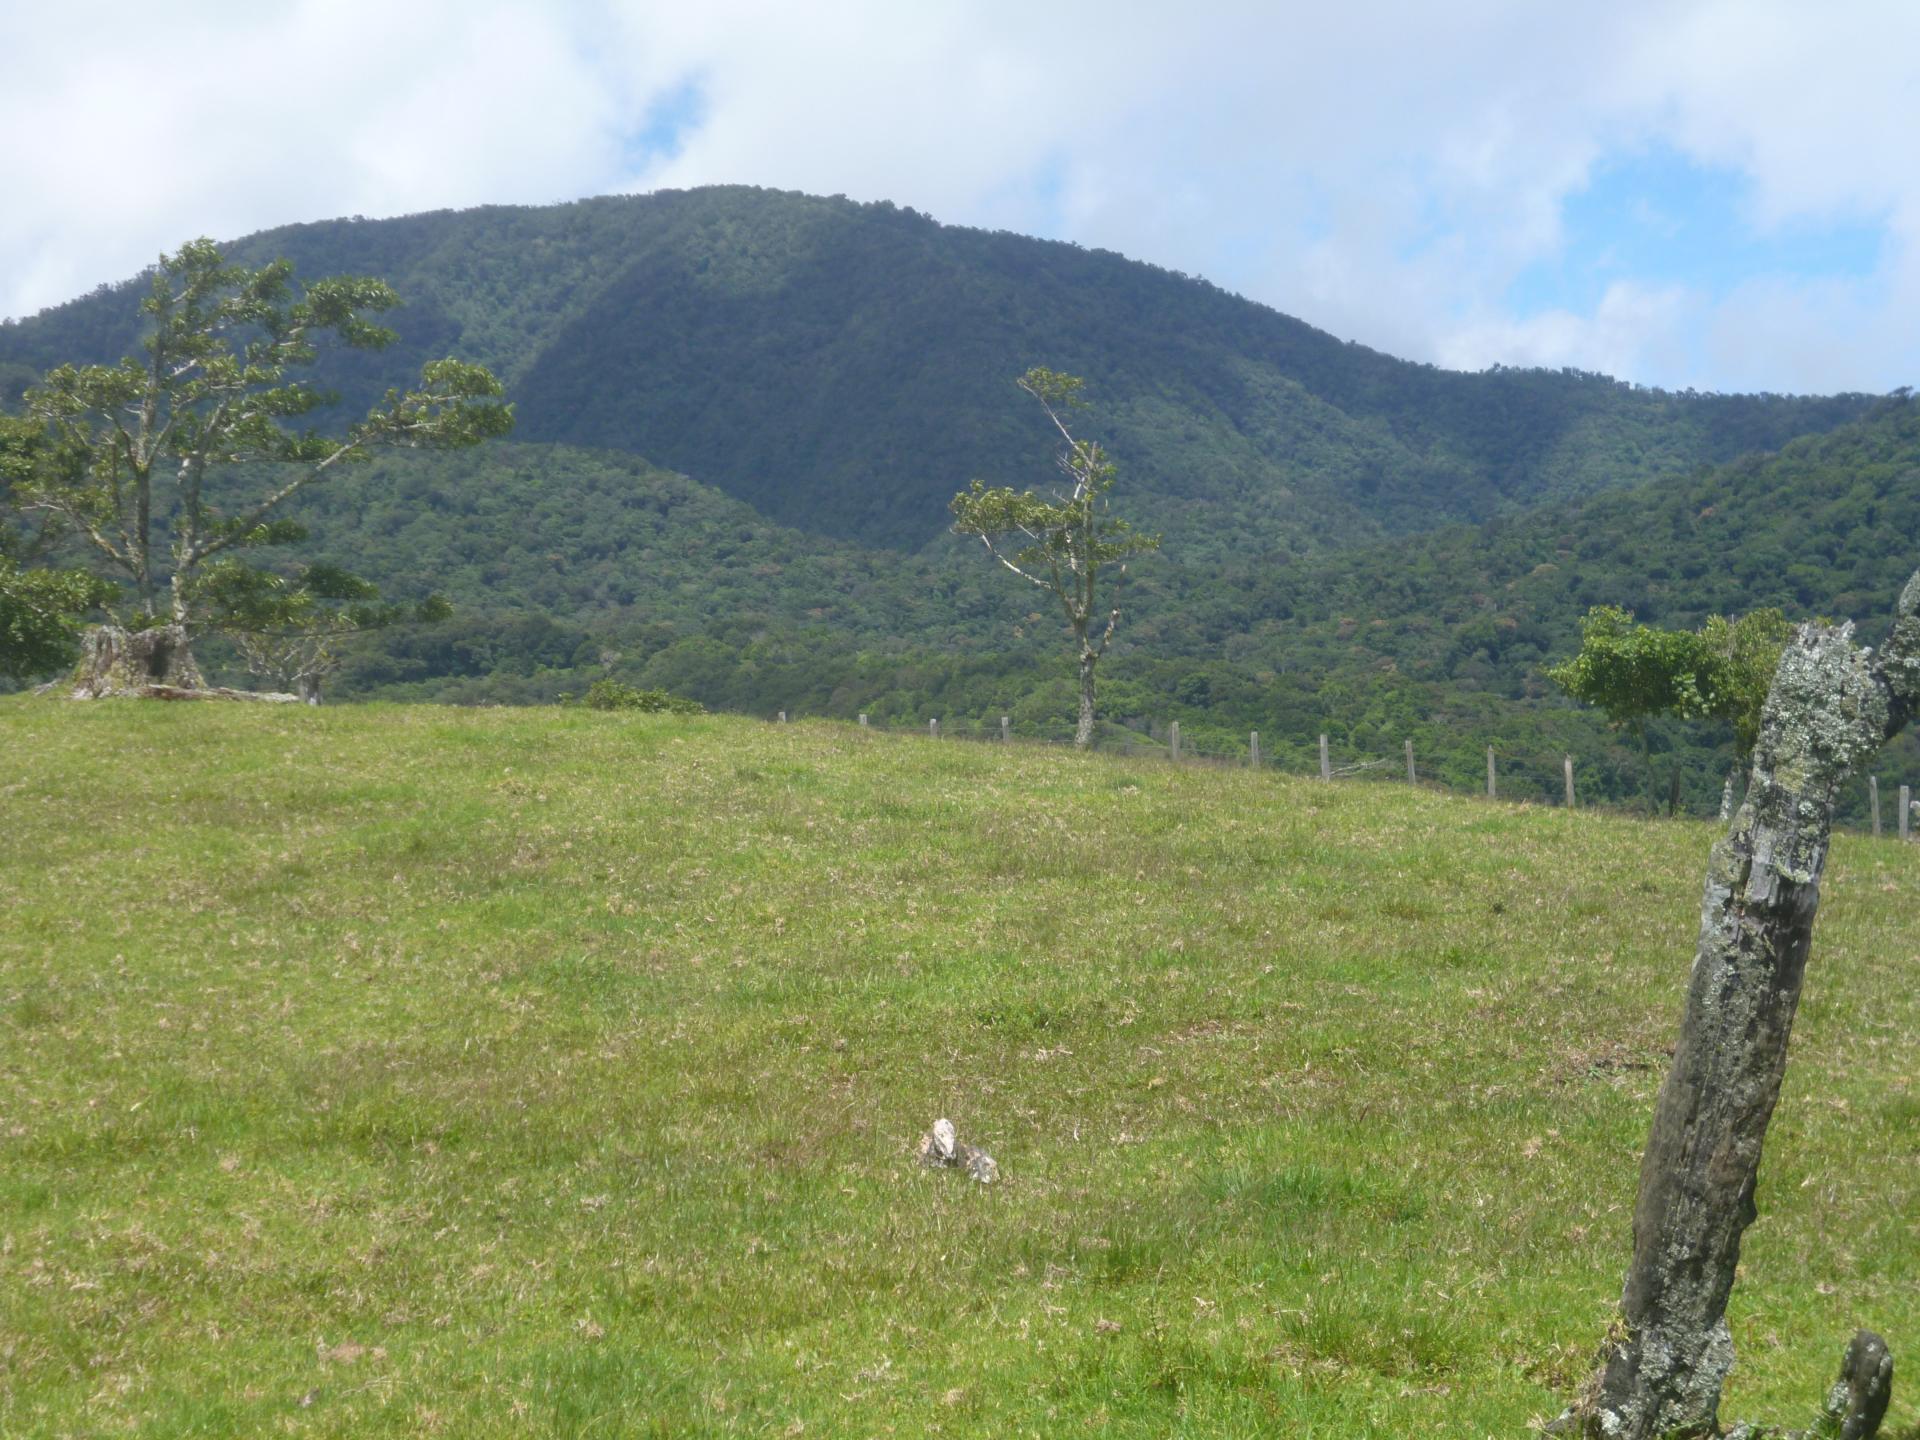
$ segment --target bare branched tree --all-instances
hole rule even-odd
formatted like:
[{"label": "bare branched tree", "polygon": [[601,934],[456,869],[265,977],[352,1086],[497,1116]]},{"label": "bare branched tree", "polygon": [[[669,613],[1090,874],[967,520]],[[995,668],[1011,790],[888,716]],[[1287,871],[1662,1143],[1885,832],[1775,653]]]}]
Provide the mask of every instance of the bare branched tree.
[{"label": "bare branched tree", "polygon": [[1081,403],[1082,379],[1037,367],[1017,379],[1019,387],[1038,401],[1064,443],[1055,460],[1067,484],[1043,497],[1030,490],[1018,493],[1009,487],[990,488],[978,480],[951,501],[955,533],[979,538],[998,564],[1030,584],[1055,596],[1065,614],[1078,653],[1079,707],[1075,745],[1090,746],[1095,728],[1095,672],[1113,637],[1121,613],[1119,605],[1104,595],[1102,574],[1117,565],[1116,579],[1124,576],[1128,557],[1158,548],[1158,537],[1144,535],[1109,513],[1107,498],[1115,479],[1115,467],[1099,442],[1076,439],[1066,420]]}]

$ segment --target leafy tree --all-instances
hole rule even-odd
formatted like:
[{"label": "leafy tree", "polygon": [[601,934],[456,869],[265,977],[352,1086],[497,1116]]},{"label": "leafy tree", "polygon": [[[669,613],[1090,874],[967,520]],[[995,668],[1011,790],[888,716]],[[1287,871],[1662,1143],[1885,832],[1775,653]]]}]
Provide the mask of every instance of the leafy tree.
[{"label": "leafy tree", "polygon": [[236,550],[298,539],[304,533],[275,514],[300,491],[379,448],[456,449],[507,433],[513,422],[498,381],[484,368],[449,358],[425,364],[417,387],[392,391],[361,420],[332,431],[295,426],[333,398],[293,372],[314,363],[324,342],[359,350],[380,350],[396,337],[372,319],[399,303],[385,281],[342,275],[294,287],[291,263],[281,259],[255,269],[227,263],[213,242],[202,238],[159,260],[141,307],[149,328],[141,356],[110,365],[61,365],[25,396],[27,416],[45,428],[50,446],[79,463],[42,468],[19,487],[27,505],[71,524],[101,566],[132,584],[139,629],[167,628],[168,667],[187,684],[198,680],[188,645],[203,602],[195,594],[209,565]]},{"label": "leafy tree", "polygon": [[[1095,669],[1110,644],[1121,612],[1117,602],[1109,606],[1097,640],[1092,632],[1102,601],[1100,572],[1115,563],[1124,577],[1127,557],[1158,548],[1159,538],[1136,533],[1127,522],[1109,515],[1107,498],[1117,472],[1098,442],[1076,439],[1065,419],[1081,402],[1082,379],[1035,366],[1015,382],[1037,400],[1065,443],[1056,460],[1069,488],[1053,490],[1047,498],[1008,487],[989,488],[978,479],[951,500],[955,533],[980,538],[990,554],[1010,572],[1055,596],[1064,610],[1079,656],[1079,714],[1074,743],[1084,748],[1092,742],[1095,717]],[[1020,545],[1010,557],[1004,547]]]},{"label": "leafy tree", "polygon": [[1745,763],[1758,737],[1761,710],[1792,626],[1778,609],[1761,609],[1736,620],[1714,615],[1699,632],[1673,631],[1634,623],[1632,613],[1615,606],[1595,606],[1581,622],[1582,647],[1572,659],[1546,671],[1548,678],[1571,698],[1601,708],[1612,724],[1638,737],[1650,761],[1646,724],[1658,716],[1719,720],[1733,727],[1738,758]]}]

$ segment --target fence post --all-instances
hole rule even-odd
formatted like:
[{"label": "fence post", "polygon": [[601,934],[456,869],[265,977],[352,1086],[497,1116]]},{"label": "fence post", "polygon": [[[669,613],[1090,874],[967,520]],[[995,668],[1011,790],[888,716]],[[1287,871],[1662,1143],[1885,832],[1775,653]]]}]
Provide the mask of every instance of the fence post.
[{"label": "fence post", "polygon": [[1719,818],[1722,823],[1728,822],[1732,817],[1734,805],[1735,771],[1730,769],[1724,783]]},{"label": "fence post", "polygon": [[1260,767],[1261,761],[1259,739],[1259,733],[1257,730],[1250,732],[1249,752],[1251,768],[1257,771]]},{"label": "fence post", "polygon": [[1407,772],[1407,780],[1410,785],[1417,784],[1417,778],[1413,743],[1410,738],[1405,741],[1405,752]]},{"label": "fence post", "polygon": [[1323,732],[1319,737],[1319,753],[1320,777],[1323,782],[1331,781],[1331,771],[1328,738]]},{"label": "fence post", "polygon": [[1904,784],[1899,787],[1899,815],[1898,832],[1900,840],[1907,841],[1910,837],[1910,815],[1911,811],[1910,786]]},{"label": "fence post", "polygon": [[1172,721],[1169,727],[1169,754],[1172,761],[1178,762],[1180,758],[1180,727],[1178,721]]},{"label": "fence post", "polygon": [[1010,743],[1010,717],[1003,714],[1000,718],[1001,739],[1003,743]]},{"label": "fence post", "polygon": [[1882,837],[1882,826],[1880,802],[1877,780],[1877,776],[1869,776],[1869,797],[1871,817],[1872,835],[1876,840]]},{"label": "fence post", "polygon": [[1497,798],[1496,765],[1494,746],[1488,745],[1486,754],[1487,796],[1490,800]]},{"label": "fence post", "polygon": [[1572,762],[1570,754],[1563,757],[1563,764],[1565,784],[1565,801],[1567,808],[1574,809],[1576,804]]},{"label": "fence post", "polygon": [[937,718],[931,718],[929,721],[929,732],[931,738],[936,740],[940,737],[939,726],[939,722]]},{"label": "fence post", "polygon": [[867,727],[869,723],[868,713],[862,711],[858,717],[858,722],[861,727]]},{"label": "fence post", "polygon": [[778,723],[783,724],[788,723],[788,717],[787,712],[783,709],[778,712]]}]

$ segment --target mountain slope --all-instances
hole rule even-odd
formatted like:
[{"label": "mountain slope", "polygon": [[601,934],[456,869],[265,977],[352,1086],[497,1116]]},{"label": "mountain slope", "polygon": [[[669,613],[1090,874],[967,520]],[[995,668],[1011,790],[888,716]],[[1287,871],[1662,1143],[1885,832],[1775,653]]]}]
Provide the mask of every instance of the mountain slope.
[{"label": "mountain slope", "polygon": [[1592,604],[1621,604],[1649,623],[1691,628],[1713,613],[1735,614],[1773,605],[1796,617],[1820,615],[1857,620],[1869,642],[1882,632],[1898,587],[1920,566],[1920,401],[1891,396],[1858,422],[1792,442],[1776,455],[1749,457],[1685,477],[1550,506],[1481,527],[1452,529],[1385,547],[1358,549],[1291,567],[1250,567],[1221,576],[1195,594],[1207,614],[1197,627],[1208,638],[1267,631],[1276,651],[1311,652],[1322,665],[1375,668],[1524,694],[1541,692],[1540,663],[1576,647],[1578,620]]},{"label": "mountain slope", "polygon": [[[1195,280],[1100,251],[940,225],[908,210],[741,188],[716,188],[530,209],[510,207],[286,227],[241,241],[234,251],[254,260],[285,253],[309,276],[347,270],[387,276],[409,299],[394,352],[329,359],[322,376],[360,405],[431,355],[456,352],[496,367],[520,406],[520,438],[628,451],[721,488],[777,522],[825,535],[911,550],[939,538],[949,495],[974,476],[1020,485],[1046,482],[1048,431],[1010,381],[1033,363],[1085,374],[1095,406],[1086,422],[1122,463],[1122,504],[1189,554],[1251,557],[1304,553],[1498,515],[1525,505],[1677,473],[1828,428],[1862,411],[1866,399],[1667,395],[1584,374],[1504,371],[1469,376],[1393,360]],[[134,295],[122,285],[0,329],[0,372],[11,385],[65,358],[115,358],[136,343]]]}]

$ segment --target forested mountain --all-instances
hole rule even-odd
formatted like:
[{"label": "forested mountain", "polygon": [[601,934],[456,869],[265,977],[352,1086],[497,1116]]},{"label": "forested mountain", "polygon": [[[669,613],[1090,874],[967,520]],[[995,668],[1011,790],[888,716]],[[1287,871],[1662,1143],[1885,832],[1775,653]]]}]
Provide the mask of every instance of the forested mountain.
[{"label": "forested mountain", "polygon": [[[1547,506],[1507,519],[1273,564],[1221,565],[1168,552],[1144,564],[1125,592],[1129,608],[1106,695],[1111,716],[1153,731],[1178,718],[1192,738],[1225,749],[1256,727],[1276,755],[1326,729],[1352,754],[1388,754],[1409,734],[1462,786],[1478,775],[1484,745],[1497,742],[1542,793],[1552,788],[1562,750],[1575,753],[1600,794],[1621,797],[1646,786],[1647,769],[1599,720],[1558,700],[1541,672],[1576,646],[1579,619],[1592,604],[1624,604],[1652,623],[1693,627],[1708,615],[1778,605],[1791,615],[1858,617],[1864,639],[1876,639],[1899,586],[1920,561],[1920,402],[1894,396],[1839,430],[1688,476]],[[1028,734],[1064,728],[1072,711],[1057,619],[961,543],[917,556],[832,542],[777,526],[705,486],[609,452],[512,445],[480,457],[405,457],[352,473],[306,508],[316,547],[401,587],[429,575],[462,610],[445,626],[378,637],[346,677],[361,692],[477,699],[539,699],[607,672],[731,708],[874,716],[909,724],[939,713],[953,729],[1015,712]],[[1655,748],[1680,754],[1698,805],[1716,795],[1728,738],[1704,727],[1655,726]]]},{"label": "forested mountain", "polygon": [[[334,221],[265,232],[233,247],[252,260],[288,255],[302,274],[365,273],[387,277],[407,300],[396,350],[326,366],[325,378],[359,406],[428,357],[452,352],[495,368],[519,406],[520,438],[626,451],[718,487],[786,526],[874,545],[914,550],[942,536],[947,498],[974,476],[1017,485],[1044,480],[1048,432],[1010,382],[1034,363],[1087,376],[1101,437],[1124,463],[1129,509],[1186,554],[1291,555],[1490,517],[1545,499],[1582,495],[1765,449],[1858,414],[1865,399],[1671,395],[1584,374],[1512,370],[1466,375],[1388,358],[1196,280],[1096,250],[940,225],[907,209],[732,187],[588,201],[541,209],[499,207],[377,221]],[[68,358],[117,359],[138,336],[131,289],[122,285],[0,329],[0,367],[14,380]]]},{"label": "forested mountain", "polygon": [[[327,358],[321,372],[352,408],[450,351],[497,368],[520,410],[516,442],[452,456],[393,456],[335,478],[300,499],[306,555],[349,565],[399,600],[442,590],[456,618],[367,638],[335,693],[476,701],[545,700],[604,675],[679,691],[720,707],[985,725],[1010,712],[1025,733],[1055,733],[1072,712],[1058,616],[944,530],[946,499],[972,476],[1030,486],[1049,479],[1050,434],[1011,378],[1036,363],[1087,376],[1086,426],[1120,462],[1119,509],[1167,541],[1128,581],[1127,613],[1102,695],[1110,719],[1150,734],[1177,717],[1193,742],[1224,751],[1257,727],[1270,754],[1304,757],[1322,729],[1348,757],[1391,754],[1413,736],[1429,771],[1474,785],[1487,743],[1499,745],[1514,793],[1550,793],[1563,751],[1575,753],[1589,794],[1620,797],[1646,788],[1647,761],[1548,690],[1541,669],[1570,651],[1586,607],[1608,601],[1669,625],[1763,606],[1881,621],[1920,536],[1920,413],[1906,398],[1667,395],[1584,374],[1505,370],[1471,376],[1393,360],[1186,277],[1096,251],[939,225],[910,211],[741,188],[297,226],[239,241],[232,252],[255,261],[286,254],[305,276],[351,271],[388,277],[408,300],[393,351]],[[0,328],[0,401],[61,360],[118,358],[139,340],[132,282]],[[1717,798],[1725,738],[1668,725],[1653,743],[1683,764],[1696,808]]]}]

